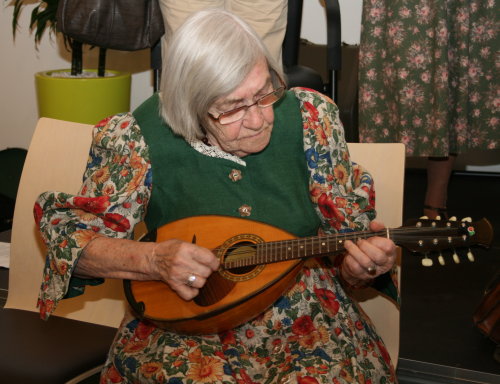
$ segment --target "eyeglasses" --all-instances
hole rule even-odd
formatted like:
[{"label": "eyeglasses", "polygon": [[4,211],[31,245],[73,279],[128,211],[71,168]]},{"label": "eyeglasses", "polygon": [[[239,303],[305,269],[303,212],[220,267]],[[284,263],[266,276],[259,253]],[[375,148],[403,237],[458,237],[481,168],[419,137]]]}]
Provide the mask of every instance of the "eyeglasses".
[{"label": "eyeglasses", "polygon": [[211,118],[218,121],[220,124],[225,125],[238,121],[244,118],[249,108],[256,105],[260,108],[264,108],[268,107],[272,105],[281,99],[284,93],[285,88],[286,87],[282,86],[263,96],[256,101],[252,104],[243,106],[221,113],[216,117],[212,113],[208,113]]}]

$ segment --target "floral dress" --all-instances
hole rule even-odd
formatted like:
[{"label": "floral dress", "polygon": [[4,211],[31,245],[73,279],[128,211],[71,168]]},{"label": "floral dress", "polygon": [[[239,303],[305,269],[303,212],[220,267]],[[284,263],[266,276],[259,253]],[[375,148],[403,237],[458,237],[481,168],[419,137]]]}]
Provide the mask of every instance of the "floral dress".
[{"label": "floral dress", "polygon": [[[326,259],[312,259],[307,261],[292,287],[266,311],[250,322],[220,334],[197,336],[185,336],[160,329],[148,321],[138,319],[127,313],[118,331],[101,377],[101,383],[315,383],[391,383],[396,381],[388,352],[371,323],[344,291],[337,277],[337,269]],[[83,247],[96,236],[131,238],[134,225],[143,219],[151,193],[152,179],[148,147],[132,114],[122,114],[107,119],[97,125],[82,189],[77,196],[58,192],[46,192],[40,196],[35,206],[35,216],[49,250],[38,303],[42,318],[47,318],[61,299],[82,293],[86,284],[99,284],[99,279],[84,280],[71,276]],[[305,89],[295,89],[294,93],[300,102],[303,125],[305,157],[310,174],[309,191],[311,200],[321,220],[321,230],[325,232],[364,230],[375,216],[373,179],[360,166],[350,162],[336,105],[322,95]]]},{"label": "floral dress", "polygon": [[498,149],[500,145],[499,114],[500,108],[499,63],[499,17],[498,0],[364,0],[360,53],[359,132],[361,142],[404,142],[408,156],[446,156],[465,152],[472,149]]}]

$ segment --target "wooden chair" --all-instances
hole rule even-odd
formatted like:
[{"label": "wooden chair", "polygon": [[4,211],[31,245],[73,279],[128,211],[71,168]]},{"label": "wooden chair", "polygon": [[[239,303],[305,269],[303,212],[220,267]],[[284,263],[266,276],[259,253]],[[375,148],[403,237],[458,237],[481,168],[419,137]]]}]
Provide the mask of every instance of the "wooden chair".
[{"label": "wooden chair", "polygon": [[[38,383],[75,383],[99,371],[105,360],[107,352],[125,310],[125,303],[121,281],[109,279],[101,286],[87,287],[85,295],[61,301],[54,315],[46,322],[39,319],[36,304],[45,258],[45,251],[33,219],[33,203],[40,193],[49,190],[55,190],[76,193],[80,187],[92,136],[92,126],[45,118],[41,118],[38,123],[27,156],[18,192],[12,233],[8,299],[5,308],[0,310],[0,328],[2,342],[0,348],[0,377],[7,382]],[[353,159],[362,164],[374,175],[376,181],[379,216],[389,226],[400,226],[402,214],[402,195],[404,160],[404,147],[400,144],[349,144]],[[377,328],[388,345],[393,361],[397,363],[397,348],[399,337],[399,319],[397,307],[388,300],[372,292],[362,304],[376,324]]]},{"label": "wooden chair", "polygon": [[[383,222],[389,228],[402,226],[403,210],[404,176],[405,158],[405,146],[400,143],[348,143],[349,149],[352,159],[366,168],[372,175],[375,181],[377,219]],[[353,295],[371,319],[385,343],[394,365],[396,367],[398,361],[399,349],[400,328],[399,305],[391,299],[379,293],[371,287],[357,292]],[[400,285],[401,254],[400,250],[397,266],[398,272],[398,282]]]},{"label": "wooden chair", "polygon": [[48,190],[55,190],[76,193],[80,188],[92,137],[92,126],[64,121],[42,118],[37,124],[24,165],[17,196],[12,232],[8,298],[5,308],[0,310],[0,330],[1,334],[0,353],[0,377],[8,383],[74,383],[99,371],[104,361],[125,308],[121,281],[110,280],[100,287],[89,287],[84,296],[62,301],[53,316],[47,322],[40,320],[36,306],[45,258],[45,251],[33,219],[33,205],[39,194]]}]

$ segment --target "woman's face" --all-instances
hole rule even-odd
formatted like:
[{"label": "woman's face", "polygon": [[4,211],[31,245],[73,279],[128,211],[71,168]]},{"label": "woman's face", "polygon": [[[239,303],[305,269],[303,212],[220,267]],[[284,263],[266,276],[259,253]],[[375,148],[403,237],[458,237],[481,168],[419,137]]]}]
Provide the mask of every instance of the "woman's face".
[{"label": "woman's face", "polygon": [[[210,121],[207,136],[208,142],[212,145],[217,146],[226,152],[242,157],[254,153],[262,151],[269,143],[273,126],[274,117],[273,106],[262,108],[255,105],[248,109],[244,117],[240,120],[229,124],[223,125],[216,120]],[[224,112],[229,111],[244,105],[250,105],[263,96],[273,91],[273,87],[267,63],[265,59],[261,59],[254,67],[237,89],[230,94],[216,101],[209,111],[213,116],[217,116]]]}]

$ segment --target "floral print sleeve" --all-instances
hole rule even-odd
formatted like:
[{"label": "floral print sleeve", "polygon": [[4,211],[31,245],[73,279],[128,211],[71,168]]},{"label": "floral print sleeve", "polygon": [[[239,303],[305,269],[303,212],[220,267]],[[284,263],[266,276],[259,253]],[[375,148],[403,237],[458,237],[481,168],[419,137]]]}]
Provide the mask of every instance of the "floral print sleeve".
[{"label": "floral print sleeve", "polygon": [[138,126],[131,113],[112,116],[95,125],[93,140],[81,190],[75,195],[62,192],[49,191],[40,195],[34,207],[35,218],[48,249],[43,279],[38,301],[41,317],[45,319],[54,311],[58,301],[66,297],[73,297],[83,293],[85,285],[96,285],[101,283],[103,279],[80,279],[72,275],[81,252],[90,241],[98,236],[121,238],[131,238],[134,226],[143,219],[151,190],[151,171],[148,149]]},{"label": "floral print sleeve", "polygon": [[[310,197],[321,220],[320,232],[326,233],[359,231],[368,229],[370,222],[376,217],[375,204],[375,192],[373,178],[362,166],[351,161],[339,116],[338,108],[331,99],[315,91],[303,88],[293,88],[301,104],[304,134],[304,148],[306,156],[308,169],[310,173],[309,184]],[[399,293],[397,289],[397,271],[395,267],[390,273],[379,276],[373,284],[374,288],[399,302]]]},{"label": "floral print sleeve", "polygon": [[359,165],[351,161],[339,116],[338,108],[331,99],[317,92],[303,88],[294,88],[293,90],[301,103],[304,134],[304,146],[310,178],[309,190],[311,199],[322,222],[322,230],[327,233],[366,230],[376,214],[374,207],[375,196],[374,185],[371,175]]}]

